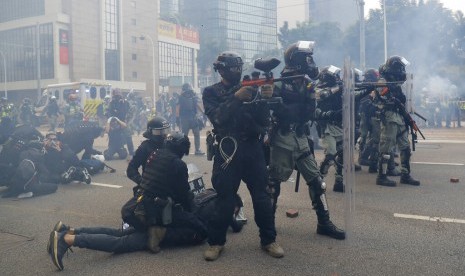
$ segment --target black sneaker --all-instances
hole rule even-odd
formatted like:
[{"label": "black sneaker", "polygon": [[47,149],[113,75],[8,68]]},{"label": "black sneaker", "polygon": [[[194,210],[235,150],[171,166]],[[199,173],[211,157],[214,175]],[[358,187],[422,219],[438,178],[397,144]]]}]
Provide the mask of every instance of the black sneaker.
[{"label": "black sneaker", "polygon": [[85,184],[90,184],[91,182],[91,176],[85,167],[84,169],[83,167],[82,171],[83,177],[83,182],[87,183]]},{"label": "black sneaker", "polygon": [[50,255],[53,263],[59,270],[63,270],[64,268],[62,261],[62,259],[64,255],[70,247],[66,242],[65,243],[64,237],[66,234],[66,232],[62,232],[52,231],[50,235],[50,237],[49,241],[51,245]]},{"label": "black sneaker", "polygon": [[[66,225],[60,221],[58,221],[53,228],[52,231],[53,232],[55,231],[59,233],[64,232],[66,232],[70,230],[70,227]],[[47,251],[50,255],[51,253],[51,246],[50,239],[47,244]]]},{"label": "black sneaker", "polygon": [[317,228],[317,234],[329,236],[329,237],[340,240],[344,240],[345,238],[345,232],[342,230],[338,228],[329,220],[324,224],[322,224],[318,223]]},{"label": "black sneaker", "polygon": [[62,174],[62,182],[66,184],[71,182],[76,171],[76,168],[73,166],[71,166],[66,172]]}]

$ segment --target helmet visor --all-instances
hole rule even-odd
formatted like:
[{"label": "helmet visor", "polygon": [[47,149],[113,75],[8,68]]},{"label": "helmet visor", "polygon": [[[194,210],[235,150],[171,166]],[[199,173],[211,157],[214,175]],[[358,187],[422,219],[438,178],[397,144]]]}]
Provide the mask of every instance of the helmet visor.
[{"label": "helmet visor", "polygon": [[299,51],[306,52],[313,54],[313,50],[315,45],[315,42],[313,41],[298,41],[297,43],[297,47]]},{"label": "helmet visor", "polygon": [[151,134],[155,136],[162,136],[167,135],[171,132],[170,129],[171,128],[152,128],[151,130]]},{"label": "helmet visor", "polygon": [[410,63],[406,58],[402,57],[401,56],[400,61],[404,66],[406,66],[410,65]]}]

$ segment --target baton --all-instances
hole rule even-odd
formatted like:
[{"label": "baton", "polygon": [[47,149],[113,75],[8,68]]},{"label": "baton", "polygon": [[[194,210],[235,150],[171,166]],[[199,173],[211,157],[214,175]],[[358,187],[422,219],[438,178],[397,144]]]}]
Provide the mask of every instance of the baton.
[{"label": "baton", "polygon": [[300,177],[300,172],[297,170],[296,182],[295,187],[295,192],[297,193],[299,191]]}]

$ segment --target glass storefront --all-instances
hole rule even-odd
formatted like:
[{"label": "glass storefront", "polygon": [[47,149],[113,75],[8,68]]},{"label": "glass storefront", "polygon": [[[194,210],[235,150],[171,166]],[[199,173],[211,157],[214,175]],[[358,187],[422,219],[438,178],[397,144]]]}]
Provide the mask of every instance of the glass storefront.
[{"label": "glass storefront", "polygon": [[[37,57],[36,52],[37,30],[36,26],[23,27],[25,28],[11,29],[6,31],[0,32],[0,50],[4,53],[6,61],[7,77],[7,82],[18,81],[24,81],[37,79]],[[40,56],[41,74],[41,79],[50,79],[54,78],[53,23],[48,23],[39,25]],[[0,66],[0,81],[4,81],[4,77],[3,66]]]}]

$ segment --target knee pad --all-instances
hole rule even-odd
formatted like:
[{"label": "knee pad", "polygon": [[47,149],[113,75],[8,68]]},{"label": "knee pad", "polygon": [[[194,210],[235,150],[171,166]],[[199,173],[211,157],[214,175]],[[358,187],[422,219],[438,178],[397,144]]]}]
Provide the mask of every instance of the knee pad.
[{"label": "knee pad", "polygon": [[319,196],[325,193],[326,189],[326,184],[322,179],[321,177],[316,177],[311,181],[306,184],[309,185],[309,188],[312,194],[313,195],[318,197]]}]

